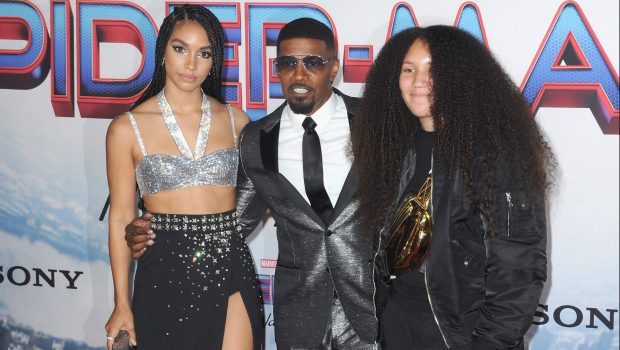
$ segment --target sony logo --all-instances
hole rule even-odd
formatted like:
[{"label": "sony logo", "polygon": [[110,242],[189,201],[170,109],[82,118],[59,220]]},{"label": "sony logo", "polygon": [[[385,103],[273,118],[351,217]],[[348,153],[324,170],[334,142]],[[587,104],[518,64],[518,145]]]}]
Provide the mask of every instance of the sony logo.
[{"label": "sony logo", "polygon": [[23,286],[30,285],[40,287],[50,287],[54,288],[59,287],[65,287],[68,289],[78,289],[76,284],[77,280],[83,273],[82,271],[57,270],[55,269],[28,268],[21,266],[13,266],[9,268],[4,272],[4,266],[0,265],[0,284],[6,281],[16,286]]},{"label": "sony logo", "polygon": [[559,306],[553,310],[549,310],[549,305],[539,304],[534,316],[533,325],[544,325],[548,323],[552,320],[558,325],[567,328],[572,328],[580,326],[584,321],[584,314],[588,317],[586,323],[585,328],[598,328],[601,324],[610,330],[615,329],[614,315],[618,313],[618,309],[605,309],[607,315],[597,308],[590,307],[586,307],[584,311],[573,305],[563,305]]}]

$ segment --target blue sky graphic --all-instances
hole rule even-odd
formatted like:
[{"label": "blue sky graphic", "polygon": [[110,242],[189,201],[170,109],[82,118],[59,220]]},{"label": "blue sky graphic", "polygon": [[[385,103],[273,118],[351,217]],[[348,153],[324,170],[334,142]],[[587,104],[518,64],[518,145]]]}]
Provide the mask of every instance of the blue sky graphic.
[{"label": "blue sky graphic", "polygon": [[[52,246],[62,253],[83,261],[107,260],[107,222],[99,222],[97,218],[107,192],[104,169],[105,163],[101,167],[102,171],[94,172],[84,166],[84,157],[79,154],[83,152],[72,145],[73,141],[66,138],[51,136],[68,131],[62,130],[48,133],[40,132],[35,137],[38,141],[33,144],[33,129],[4,130],[0,138],[0,150],[3,155],[0,162],[0,229],[16,236],[25,237],[32,241],[42,241]],[[99,158],[103,163],[103,140],[99,145]],[[90,187],[87,183],[99,184]]]}]

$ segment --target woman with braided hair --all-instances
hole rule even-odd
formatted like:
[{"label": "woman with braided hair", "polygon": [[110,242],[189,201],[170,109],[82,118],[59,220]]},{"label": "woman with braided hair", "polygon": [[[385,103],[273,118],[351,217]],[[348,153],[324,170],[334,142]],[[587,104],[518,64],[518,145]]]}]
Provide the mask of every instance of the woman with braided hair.
[{"label": "woman with braided hair", "polygon": [[[237,140],[239,132],[249,119],[244,112],[225,103],[221,91],[224,38],[222,26],[211,12],[202,6],[186,5],[176,8],[163,22],[158,36],[155,55],[156,67],[151,83],[130,111],[114,119],[109,127],[106,142],[108,180],[110,191],[109,246],[115,293],[115,307],[106,325],[108,350],[120,330],[128,331],[132,344],[139,344],[139,349],[261,349],[263,340],[262,305],[250,251],[240,230],[235,211],[235,191],[238,161]],[[124,239],[125,227],[135,216],[135,185],[137,181],[147,211],[152,213],[152,227],[159,240],[147,250],[138,262],[131,299],[129,273],[131,255]]]},{"label": "woman with braided hair", "polygon": [[380,52],[370,72],[351,132],[354,165],[359,175],[360,217],[377,247],[375,258],[376,308],[381,324],[381,338],[384,349],[523,349],[523,336],[530,325],[546,279],[546,200],[555,162],[551,151],[517,88],[488,50],[475,38],[462,30],[445,26],[406,29],[390,39]]}]

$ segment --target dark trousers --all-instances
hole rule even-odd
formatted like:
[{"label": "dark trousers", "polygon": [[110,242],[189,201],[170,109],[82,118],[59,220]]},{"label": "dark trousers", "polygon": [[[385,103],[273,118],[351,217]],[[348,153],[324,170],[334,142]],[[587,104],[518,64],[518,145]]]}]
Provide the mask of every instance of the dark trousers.
[{"label": "dark trousers", "polygon": [[[382,333],[382,348],[385,350],[444,350],[448,349],[444,342],[441,334],[427,302],[415,300],[418,298],[410,298],[399,295],[398,292],[392,291],[383,312],[381,321]],[[417,312],[410,312],[411,309],[417,309]]]},{"label": "dark trousers", "polygon": [[417,271],[413,271],[392,280],[381,317],[382,346],[384,350],[443,350],[448,349],[436,322],[430,306],[424,280],[424,275]]},{"label": "dark trousers", "polygon": [[[332,304],[330,322],[329,322],[322,342],[316,346],[305,348],[291,348],[291,350],[379,350],[378,344],[367,343],[360,339],[353,329],[345,314],[339,299],[335,297]],[[283,348],[278,346],[279,350]]]}]

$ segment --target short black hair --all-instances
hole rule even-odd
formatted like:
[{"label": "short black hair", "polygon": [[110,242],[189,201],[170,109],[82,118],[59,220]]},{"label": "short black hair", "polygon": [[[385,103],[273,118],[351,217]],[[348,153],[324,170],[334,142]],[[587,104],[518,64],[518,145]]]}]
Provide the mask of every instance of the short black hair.
[{"label": "short black hair", "polygon": [[278,36],[277,43],[277,52],[279,55],[280,49],[280,43],[284,40],[297,38],[316,39],[325,42],[326,46],[329,51],[335,52],[335,44],[333,31],[325,24],[317,20],[310,18],[299,18],[287,23],[281,30]]}]

